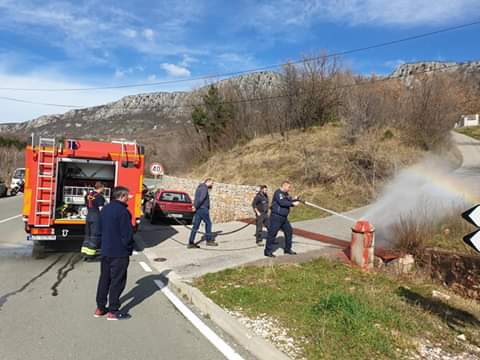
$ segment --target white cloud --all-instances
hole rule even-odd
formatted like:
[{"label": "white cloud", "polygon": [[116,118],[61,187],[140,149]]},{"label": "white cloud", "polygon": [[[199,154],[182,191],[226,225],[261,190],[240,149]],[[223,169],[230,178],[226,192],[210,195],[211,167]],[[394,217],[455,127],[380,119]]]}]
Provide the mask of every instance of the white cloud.
[{"label": "white cloud", "polygon": [[[191,0],[164,0],[150,6],[148,12],[143,12],[128,2],[117,4],[113,6],[101,0],[70,2],[59,0],[40,1],[30,0],[14,1],[0,0],[0,32],[5,31],[17,33],[33,41],[63,49],[69,57],[84,62],[111,64],[112,59],[105,58],[104,51],[122,48],[127,48],[150,55],[177,55],[196,52],[200,50],[185,45],[188,41],[186,34],[189,23],[198,18],[204,7]],[[139,35],[148,41],[124,41],[128,39],[138,39]]]},{"label": "white cloud", "polygon": [[182,60],[179,64],[179,65],[183,67],[187,67],[190,65],[199,61],[198,59],[186,54],[184,54]]},{"label": "white cloud", "polygon": [[155,36],[155,32],[151,28],[147,28],[143,30],[143,34],[146,39],[150,41],[154,40]]},{"label": "white cloud", "polygon": [[137,31],[133,29],[129,28],[122,31],[122,34],[128,38],[134,39],[137,35]]},{"label": "white cloud", "polygon": [[307,27],[318,21],[328,21],[355,26],[359,25],[382,26],[396,26],[409,27],[427,25],[438,25],[459,22],[466,22],[470,15],[480,11],[480,1],[476,0],[397,0],[393,1],[377,0],[306,0],[301,4],[295,0],[278,0],[261,4],[252,1],[253,16],[251,17],[253,23],[257,28],[267,32],[283,32],[292,27]]},{"label": "white cloud", "polygon": [[124,69],[118,68],[115,69],[114,77],[117,79],[121,79],[126,77],[127,75],[131,75],[135,73],[142,72],[146,69],[143,66],[139,65],[136,66],[130,67]]},{"label": "white cloud", "polygon": [[188,77],[192,74],[191,73],[187,68],[179,65],[168,63],[164,63],[160,65],[160,66],[163,70],[167,72],[168,75],[175,77]]},{"label": "white cloud", "polygon": [[[198,85],[198,83],[180,83],[161,87],[161,90],[157,87],[131,88],[115,89],[95,91],[51,92],[9,91],[0,89],[0,119],[0,123],[26,121],[42,115],[58,113],[62,113],[69,110],[69,108],[30,104],[25,104],[6,100],[1,97],[11,97],[36,102],[72,105],[83,107],[99,105],[118,100],[124,96],[155,91],[184,91]],[[86,80],[81,81],[69,78],[62,73],[55,71],[41,70],[21,75],[9,73],[0,61],[0,87],[27,88],[46,88],[53,89],[93,87],[100,85],[95,82]],[[156,78],[153,74],[148,81],[160,81],[167,80],[167,78]],[[134,82],[145,82],[145,76],[130,80]],[[110,85],[119,84],[114,82]],[[106,85],[104,82],[99,84]]]},{"label": "white cloud", "polygon": [[122,70],[117,68],[115,71],[114,76],[115,78],[120,79],[125,77],[125,71]]},{"label": "white cloud", "polygon": [[151,82],[155,82],[157,79],[156,75],[155,74],[151,74],[147,77],[147,81]]},{"label": "white cloud", "polygon": [[[116,100],[128,93],[128,90],[117,90],[93,92],[89,91],[75,92],[33,92],[21,91],[15,92],[0,90],[0,96],[10,97],[37,102],[72,105],[89,106],[97,105]],[[6,87],[31,88],[29,87],[48,88],[80,88],[89,86],[90,84],[68,79],[60,74],[54,73],[39,73],[20,75],[14,75],[6,73],[0,70],[0,83]],[[68,108],[29,104],[23,104],[6,100],[0,98],[0,106],[2,110],[0,114],[0,123],[5,122],[16,122],[29,120],[44,114],[57,113],[62,113],[69,110]]]}]

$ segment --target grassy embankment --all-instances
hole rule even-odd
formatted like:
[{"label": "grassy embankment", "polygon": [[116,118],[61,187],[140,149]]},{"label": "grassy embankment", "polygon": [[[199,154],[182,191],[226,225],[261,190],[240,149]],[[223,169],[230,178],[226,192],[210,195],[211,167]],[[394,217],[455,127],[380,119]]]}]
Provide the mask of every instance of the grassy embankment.
[{"label": "grassy embankment", "polygon": [[365,273],[337,262],[321,259],[307,264],[259,268],[250,267],[228,270],[213,274],[208,274],[196,281],[196,285],[208,296],[218,304],[227,309],[240,312],[251,319],[267,316],[278,320],[303,351],[301,355],[309,359],[378,359],[411,358],[418,344],[429,341],[444,350],[454,353],[466,350],[466,342],[457,339],[457,335],[464,334],[469,343],[478,344],[480,307],[477,303],[465,301],[453,296],[447,301],[432,298],[432,291],[435,287],[418,279],[393,279],[379,273]]},{"label": "grassy embankment", "polygon": [[[188,176],[199,178],[210,176],[221,182],[244,184],[268,184],[272,193],[284,179],[289,179],[294,185],[293,195],[299,194],[310,201],[338,211],[346,211],[369,204],[385,182],[393,176],[396,171],[417,161],[423,154],[422,150],[404,145],[395,133],[389,130],[366,134],[354,144],[348,144],[342,134],[342,128],[338,125],[333,124],[323,127],[314,127],[305,132],[291,130],[285,138],[277,134],[257,138],[245,144],[239,145],[231,150],[213,155],[209,160],[194,169]],[[291,217],[293,221],[322,217],[327,214],[305,206],[294,208]]]},{"label": "grassy embankment", "polygon": [[480,126],[472,126],[474,127],[459,128],[454,130],[457,131],[459,133],[469,136],[475,139],[480,140]]}]

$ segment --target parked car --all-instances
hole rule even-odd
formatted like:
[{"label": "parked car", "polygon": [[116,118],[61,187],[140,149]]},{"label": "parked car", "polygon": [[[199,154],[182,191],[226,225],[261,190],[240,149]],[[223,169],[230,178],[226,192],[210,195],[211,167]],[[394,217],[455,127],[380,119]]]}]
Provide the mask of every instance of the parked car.
[{"label": "parked car", "polygon": [[20,183],[24,182],[25,172],[25,168],[17,168],[14,172],[12,177],[10,185],[10,189],[12,190],[17,187],[18,187]]},{"label": "parked car", "polygon": [[191,224],[193,219],[194,214],[191,197],[185,192],[174,190],[158,190],[151,199],[145,203],[145,216],[150,219],[152,224],[161,219],[178,219],[179,221]]},{"label": "parked car", "polygon": [[0,181],[0,197],[6,197],[8,192],[8,188],[4,181],[1,178]]},{"label": "parked car", "polygon": [[24,180],[21,180],[17,185],[10,190],[10,194],[11,196],[15,196],[19,193],[23,193],[24,191],[24,184],[25,186]]}]

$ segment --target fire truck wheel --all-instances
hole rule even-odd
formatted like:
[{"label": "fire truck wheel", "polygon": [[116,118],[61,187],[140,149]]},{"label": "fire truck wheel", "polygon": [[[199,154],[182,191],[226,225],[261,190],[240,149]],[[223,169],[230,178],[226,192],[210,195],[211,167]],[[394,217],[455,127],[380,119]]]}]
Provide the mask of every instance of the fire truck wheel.
[{"label": "fire truck wheel", "polygon": [[46,251],[46,247],[44,243],[40,241],[34,241],[34,243],[32,253],[32,257],[35,259],[42,259],[46,257],[47,256]]}]

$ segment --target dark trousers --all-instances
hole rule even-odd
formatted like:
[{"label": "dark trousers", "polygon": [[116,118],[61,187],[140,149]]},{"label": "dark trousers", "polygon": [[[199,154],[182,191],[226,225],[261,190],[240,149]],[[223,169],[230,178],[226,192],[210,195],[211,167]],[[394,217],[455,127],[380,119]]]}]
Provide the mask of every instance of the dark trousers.
[{"label": "dark trousers", "polygon": [[98,219],[92,221],[87,221],[85,227],[85,236],[84,241],[82,245],[82,252],[85,256],[89,257],[93,257],[99,253],[100,245],[100,239],[97,235],[98,229]]},{"label": "dark trousers", "polygon": [[256,241],[259,242],[262,240],[262,233],[264,225],[268,230],[269,226],[269,218],[267,213],[262,213],[259,215],[256,214]]},{"label": "dark trousers", "polygon": [[120,296],[124,289],[125,289],[127,277],[127,270],[129,263],[129,257],[102,257],[101,264],[101,271],[97,291],[96,300],[98,308],[103,310],[107,309],[107,297],[108,299],[108,310],[111,312],[117,312],[120,308]]},{"label": "dark trousers", "polygon": [[195,237],[199,229],[200,225],[202,221],[205,223],[206,233],[205,237],[207,241],[212,241],[212,224],[209,213],[209,209],[201,208],[196,211],[193,221],[193,226],[191,232],[189,240],[189,244],[194,244]]},{"label": "dark trousers", "polygon": [[282,230],[285,236],[285,244],[284,251],[290,251],[292,248],[292,236],[293,230],[289,222],[287,217],[280,216],[273,214],[270,216],[270,220],[268,230],[268,235],[265,250],[265,254],[269,254],[273,252],[273,244],[279,231]]}]

